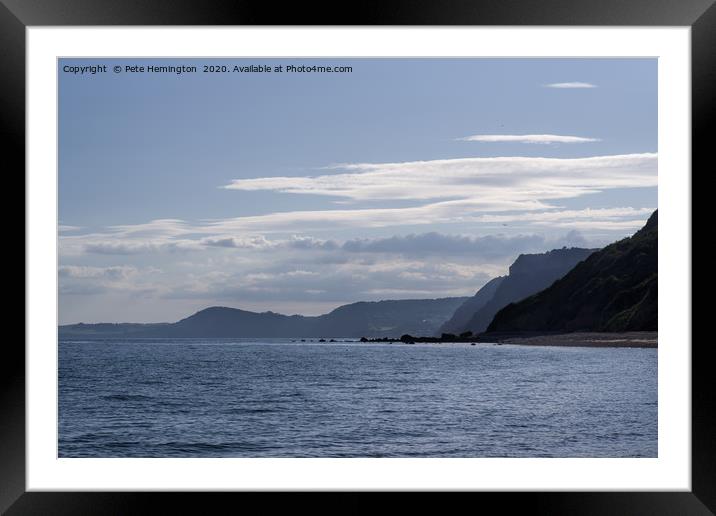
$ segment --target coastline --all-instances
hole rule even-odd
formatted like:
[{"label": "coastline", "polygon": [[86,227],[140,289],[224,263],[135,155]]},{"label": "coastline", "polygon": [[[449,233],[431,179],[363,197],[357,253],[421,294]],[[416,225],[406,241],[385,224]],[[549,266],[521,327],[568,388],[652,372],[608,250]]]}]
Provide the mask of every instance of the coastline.
[{"label": "coastline", "polygon": [[481,335],[480,342],[492,342],[496,344],[534,346],[548,346],[618,348],[658,348],[658,331],[642,331],[640,332],[622,332],[618,333],[596,332],[582,332],[547,334],[529,333],[513,333]]},{"label": "coastline", "polygon": [[452,334],[444,334],[440,337],[420,337],[405,335],[399,338],[370,338],[362,337],[359,342],[386,343],[403,343],[407,344],[426,343],[456,343],[510,345],[539,346],[621,348],[658,348],[658,333],[654,331],[608,332],[573,332],[569,333],[555,332],[533,332],[499,332],[457,336]]}]

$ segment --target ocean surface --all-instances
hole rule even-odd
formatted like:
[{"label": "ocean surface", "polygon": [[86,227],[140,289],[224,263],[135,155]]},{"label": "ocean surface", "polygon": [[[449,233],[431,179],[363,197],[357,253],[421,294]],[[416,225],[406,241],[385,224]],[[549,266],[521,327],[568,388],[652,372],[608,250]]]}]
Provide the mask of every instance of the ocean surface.
[{"label": "ocean surface", "polygon": [[59,345],[59,457],[657,457],[657,349],[535,347],[483,344],[429,344],[303,343],[286,340],[150,340],[62,341]]}]

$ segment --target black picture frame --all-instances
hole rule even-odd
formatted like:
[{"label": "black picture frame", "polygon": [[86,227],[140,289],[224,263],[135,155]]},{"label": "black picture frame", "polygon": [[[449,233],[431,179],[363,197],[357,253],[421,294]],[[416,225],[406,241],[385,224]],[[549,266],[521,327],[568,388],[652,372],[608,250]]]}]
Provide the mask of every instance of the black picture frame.
[{"label": "black picture frame", "polygon": [[[123,0],[0,0],[0,103],[2,135],[6,148],[3,162],[14,164],[5,168],[7,176],[19,176],[25,165],[25,29],[29,26],[182,25],[536,25],[690,26],[692,41],[692,170],[705,169],[710,143],[707,139],[707,126],[714,117],[716,82],[716,7],[713,0],[602,0],[598,2],[583,0],[497,0],[483,1],[467,0],[436,2],[401,0],[366,2],[321,6],[302,3],[275,5],[266,1]],[[502,510],[529,508],[535,514],[712,514],[716,512],[716,426],[713,418],[716,407],[707,340],[692,345],[692,490],[688,492],[584,492],[474,493],[480,502],[497,502]],[[131,514],[153,512],[153,504],[176,504],[185,509],[207,514],[212,506],[219,507],[240,493],[135,493],[25,492],[25,353],[19,339],[7,339],[3,348],[0,407],[0,510],[9,514]]]}]

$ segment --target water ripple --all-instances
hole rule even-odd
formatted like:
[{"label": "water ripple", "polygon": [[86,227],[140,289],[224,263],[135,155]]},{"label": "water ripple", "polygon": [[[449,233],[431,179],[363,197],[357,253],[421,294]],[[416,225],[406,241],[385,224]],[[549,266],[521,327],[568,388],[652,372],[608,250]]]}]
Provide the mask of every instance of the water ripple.
[{"label": "water ripple", "polygon": [[126,342],[109,340],[101,342],[61,342],[59,349],[59,452],[61,457],[656,457],[657,451],[657,349],[635,349],[538,348],[480,345],[369,345],[357,343],[326,344],[208,340]]}]

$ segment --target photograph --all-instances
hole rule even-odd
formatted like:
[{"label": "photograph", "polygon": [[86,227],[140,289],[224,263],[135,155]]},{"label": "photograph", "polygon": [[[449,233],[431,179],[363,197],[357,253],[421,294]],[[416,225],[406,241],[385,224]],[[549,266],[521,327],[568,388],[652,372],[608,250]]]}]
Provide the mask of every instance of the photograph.
[{"label": "photograph", "polygon": [[650,57],[57,57],[57,458],[660,458],[658,356],[659,58]]},{"label": "photograph", "polygon": [[713,380],[703,339],[693,338],[692,292],[693,184],[711,149],[716,11],[713,0],[571,2],[462,2],[439,7],[387,1],[346,13],[307,6],[276,8],[253,2],[165,2],[0,0],[0,117],[9,171],[25,170],[25,344],[7,341],[0,409],[0,514],[154,514],[155,508],[206,513],[254,493],[467,493],[511,512],[542,514],[714,514]]}]

